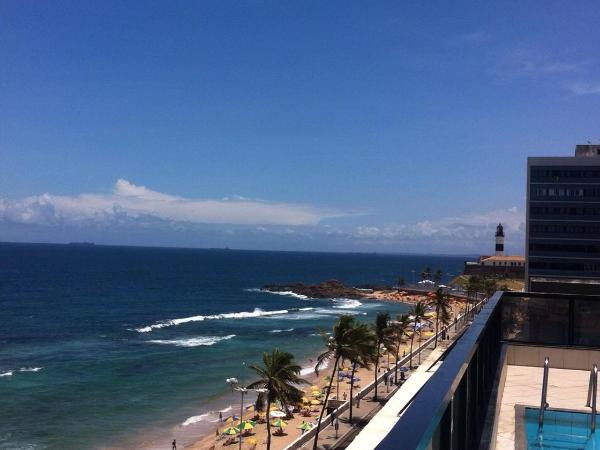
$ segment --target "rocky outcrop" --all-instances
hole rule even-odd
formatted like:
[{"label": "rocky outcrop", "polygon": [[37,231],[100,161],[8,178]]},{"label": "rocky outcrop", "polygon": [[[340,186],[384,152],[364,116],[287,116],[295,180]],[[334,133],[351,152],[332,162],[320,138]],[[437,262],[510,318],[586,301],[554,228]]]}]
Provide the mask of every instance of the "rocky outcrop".
[{"label": "rocky outcrop", "polygon": [[262,290],[273,292],[292,292],[296,294],[303,295],[312,298],[342,298],[357,299],[365,297],[365,293],[355,288],[346,286],[338,280],[330,280],[311,285],[309,284],[300,283],[281,285],[266,285],[262,287]]}]

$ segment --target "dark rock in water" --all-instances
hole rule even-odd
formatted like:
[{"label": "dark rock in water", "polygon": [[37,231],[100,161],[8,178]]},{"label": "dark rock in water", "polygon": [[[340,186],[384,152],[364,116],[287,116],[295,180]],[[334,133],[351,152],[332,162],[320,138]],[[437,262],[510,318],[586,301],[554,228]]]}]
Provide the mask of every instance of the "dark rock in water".
[{"label": "dark rock in water", "polygon": [[264,290],[274,292],[284,292],[289,291],[300,295],[304,295],[311,298],[342,298],[357,299],[365,297],[365,292],[346,286],[338,280],[329,280],[313,285],[299,283],[284,285],[266,285],[261,288]]}]

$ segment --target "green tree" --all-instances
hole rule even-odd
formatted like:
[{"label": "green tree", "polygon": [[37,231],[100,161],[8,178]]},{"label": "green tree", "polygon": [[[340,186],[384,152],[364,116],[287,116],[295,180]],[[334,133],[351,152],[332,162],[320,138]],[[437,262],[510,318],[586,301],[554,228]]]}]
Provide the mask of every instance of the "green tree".
[{"label": "green tree", "polygon": [[407,335],[407,331],[410,325],[410,319],[408,314],[397,315],[397,321],[390,321],[389,327],[390,347],[394,353],[395,357],[395,375],[394,373],[395,384],[398,384],[398,362],[400,358],[400,353],[404,339]]},{"label": "green tree", "polygon": [[263,352],[263,366],[253,365],[248,366],[261,378],[247,386],[251,389],[267,389],[266,393],[259,393],[257,400],[257,404],[262,405],[266,402],[267,440],[267,450],[270,450],[271,441],[270,418],[270,405],[278,401],[287,412],[287,406],[300,402],[303,396],[303,391],[297,387],[302,384],[308,384],[308,382],[300,377],[301,367],[294,362],[294,358],[292,354],[287,352],[283,352],[276,348],[271,353]]},{"label": "green tree", "polygon": [[369,369],[373,363],[377,360],[376,347],[376,338],[367,324],[361,323],[355,323],[350,332],[350,337],[353,347],[352,352],[353,356],[350,360],[352,369],[350,381],[350,393],[349,416],[350,425],[352,424],[353,416],[353,406],[354,378],[357,367]]},{"label": "green tree", "polygon": [[420,325],[422,321],[425,317],[426,311],[426,304],[422,301],[420,301],[411,307],[410,313],[413,317],[412,319],[413,327],[413,331],[411,337],[411,344],[410,353],[409,366],[411,369],[413,368],[412,363],[414,343],[414,338]]},{"label": "green tree", "polygon": [[436,284],[440,284],[442,280],[443,276],[442,270],[438,268],[435,273],[433,279],[434,277],[434,281]]},{"label": "green tree", "polygon": [[450,303],[448,297],[444,294],[442,288],[438,288],[429,303],[435,310],[436,314],[436,321],[434,343],[434,348],[437,347],[437,335],[439,331],[439,326],[441,315],[445,313],[449,315]]},{"label": "green tree", "polygon": [[358,361],[362,346],[358,346],[355,341],[358,339],[354,317],[349,315],[342,315],[334,325],[332,331],[332,335],[328,336],[324,333],[320,333],[326,343],[326,351],[318,356],[315,368],[315,373],[319,373],[320,368],[328,361],[333,360],[333,366],[331,372],[331,376],[323,405],[320,412],[315,436],[313,444],[313,450],[316,450],[319,436],[321,423],[331,390],[334,377],[336,377],[339,362],[346,359],[350,361]]},{"label": "green tree", "polygon": [[398,279],[398,287],[399,287],[398,291],[400,291],[403,286],[405,286],[406,282],[404,277],[400,276]]},{"label": "green tree", "polygon": [[420,276],[422,281],[431,278],[431,271],[430,267],[425,267],[421,272]]},{"label": "green tree", "polygon": [[490,297],[495,293],[498,288],[497,280],[494,278],[489,278],[484,280],[484,284],[483,289],[485,293],[485,296],[489,298]]},{"label": "green tree", "polygon": [[379,360],[381,356],[381,349],[382,345],[385,345],[389,332],[388,324],[389,320],[389,314],[387,313],[381,312],[377,314],[373,330],[375,334],[376,338],[376,358],[374,366],[375,376],[374,397],[374,401],[378,401],[378,385],[377,380],[379,364]]}]

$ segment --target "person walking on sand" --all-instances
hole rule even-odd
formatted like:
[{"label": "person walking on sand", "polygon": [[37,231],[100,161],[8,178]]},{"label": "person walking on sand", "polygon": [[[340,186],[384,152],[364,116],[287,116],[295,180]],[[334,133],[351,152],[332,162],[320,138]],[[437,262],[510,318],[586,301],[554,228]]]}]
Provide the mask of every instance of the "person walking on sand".
[{"label": "person walking on sand", "polygon": [[176,439],[173,439],[172,444],[172,450],[177,450],[177,448]]}]

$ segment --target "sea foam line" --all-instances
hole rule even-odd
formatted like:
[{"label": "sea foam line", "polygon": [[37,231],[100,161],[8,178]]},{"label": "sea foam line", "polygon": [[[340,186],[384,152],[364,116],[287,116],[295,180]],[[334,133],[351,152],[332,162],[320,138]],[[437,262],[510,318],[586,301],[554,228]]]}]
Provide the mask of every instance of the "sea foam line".
[{"label": "sea foam line", "polygon": [[273,291],[265,289],[255,288],[247,288],[249,289],[244,289],[248,292],[256,292],[265,293],[284,296],[292,297],[304,300],[312,299],[310,297],[302,294],[298,294],[292,291]]},{"label": "sea foam line", "polygon": [[269,333],[275,333],[290,332],[294,331],[294,328],[291,328],[287,329],[278,329],[270,330]]},{"label": "sea foam line", "polygon": [[219,422],[219,415],[218,417],[219,412],[226,413],[232,410],[232,406],[231,406],[219,411],[212,411],[202,414],[190,417],[185,420],[182,424],[182,426],[188,426],[200,422],[209,422],[214,423]]},{"label": "sea foam line", "polygon": [[6,377],[11,376],[13,375],[13,371],[6,371],[8,372],[0,373],[0,377]]},{"label": "sea foam line", "polygon": [[265,311],[259,308],[255,308],[252,312],[246,312],[226,313],[214,315],[201,315],[168,320],[139,328],[135,330],[142,333],[150,332],[155,329],[179,325],[185,323],[202,321],[207,320],[238,319],[254,318],[268,316],[281,315],[301,311],[307,311],[313,308],[301,308],[285,310]]},{"label": "sea foam line", "polygon": [[354,309],[359,307],[363,305],[360,301],[353,299],[333,299],[332,302],[337,304],[333,306],[333,308],[340,309]]},{"label": "sea foam line", "polygon": [[191,338],[170,340],[150,340],[146,342],[157,344],[170,345],[181,347],[212,346],[218,342],[231,339],[237,335],[231,334],[233,335],[221,336],[203,336]]}]

